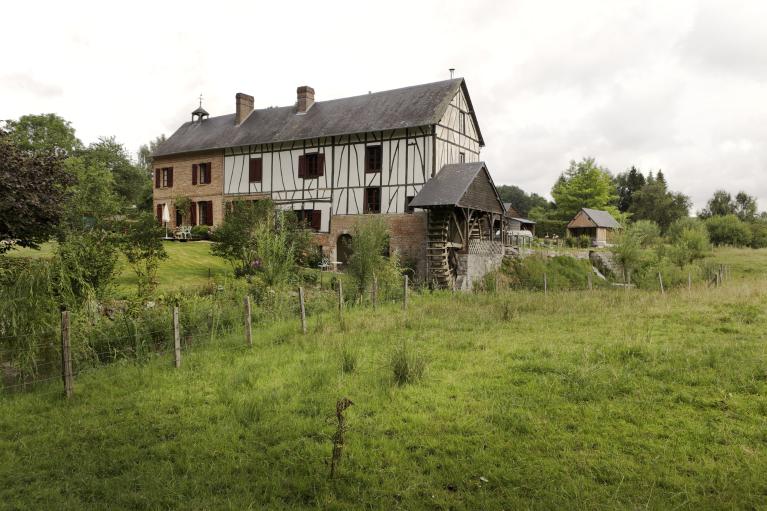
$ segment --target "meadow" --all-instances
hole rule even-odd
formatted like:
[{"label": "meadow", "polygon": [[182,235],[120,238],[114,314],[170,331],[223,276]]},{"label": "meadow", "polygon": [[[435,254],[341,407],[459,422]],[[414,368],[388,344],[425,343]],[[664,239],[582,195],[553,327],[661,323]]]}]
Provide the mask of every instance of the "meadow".
[{"label": "meadow", "polygon": [[[714,255],[731,266],[734,277],[718,288],[701,285],[666,292],[606,289],[552,292],[512,291],[454,295],[442,292],[413,294],[407,312],[397,303],[348,309],[340,319],[336,313],[309,314],[309,334],[301,334],[297,317],[254,327],[254,347],[246,347],[242,332],[192,343],[184,352],[181,369],[173,369],[170,354],[158,354],[145,362],[125,360],[77,375],[73,400],[65,401],[57,381],[28,393],[0,397],[0,507],[10,509],[291,509],[574,509],[758,509],[767,503],[767,284],[767,252],[731,249]],[[328,479],[337,399],[351,398],[344,451],[335,479]]]}]

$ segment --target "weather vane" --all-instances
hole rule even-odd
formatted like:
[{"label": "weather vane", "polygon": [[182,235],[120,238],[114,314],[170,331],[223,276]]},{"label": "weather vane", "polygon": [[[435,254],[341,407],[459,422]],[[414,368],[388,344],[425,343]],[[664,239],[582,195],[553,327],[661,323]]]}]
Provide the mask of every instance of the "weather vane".
[{"label": "weather vane", "polygon": [[199,97],[199,105],[201,108],[202,104],[202,101],[203,97],[202,92]]}]

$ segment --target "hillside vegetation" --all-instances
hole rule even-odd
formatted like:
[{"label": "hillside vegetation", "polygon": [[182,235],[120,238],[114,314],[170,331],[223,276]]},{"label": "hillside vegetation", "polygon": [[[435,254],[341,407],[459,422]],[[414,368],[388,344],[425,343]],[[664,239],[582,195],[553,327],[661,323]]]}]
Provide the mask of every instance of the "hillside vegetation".
[{"label": "hillside vegetation", "polygon": [[[665,508],[757,508],[767,501],[767,383],[765,253],[734,251],[716,255],[732,266],[736,276],[719,289],[700,286],[668,292],[607,290],[540,293],[523,291],[476,294],[414,294],[406,313],[399,303],[347,311],[341,322],[335,313],[310,314],[308,335],[301,335],[297,317],[255,329],[254,348],[248,348],[240,331],[220,339],[196,338],[185,352],[181,369],[173,369],[170,354],[155,354],[148,362],[123,361],[77,375],[74,399],[63,401],[58,380],[29,393],[0,397],[0,503],[7,508],[257,509],[268,508],[366,509]],[[346,412],[348,431],[336,478],[328,479],[336,401],[346,396],[355,403]]]}]

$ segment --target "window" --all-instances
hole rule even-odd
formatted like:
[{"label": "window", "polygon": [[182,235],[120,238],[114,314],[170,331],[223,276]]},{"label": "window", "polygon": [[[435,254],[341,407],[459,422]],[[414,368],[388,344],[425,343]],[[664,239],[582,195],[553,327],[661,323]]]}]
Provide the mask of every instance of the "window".
[{"label": "window", "polygon": [[193,221],[193,225],[206,225],[213,226],[213,214],[212,201],[202,201],[197,203],[198,214],[197,217],[198,221]]},{"label": "window", "polygon": [[459,130],[461,134],[466,134],[466,113],[461,111],[459,117]]},{"label": "window", "polygon": [[414,199],[414,196],[406,196],[405,205],[405,212],[409,214],[413,213],[414,212],[414,208],[410,206],[410,202]]},{"label": "window", "polygon": [[161,168],[155,169],[155,188],[173,187],[173,167],[168,167],[166,168]]},{"label": "window", "polygon": [[175,225],[177,226],[181,226],[183,222],[183,213],[181,209],[177,208],[175,208]]},{"label": "window", "polygon": [[295,210],[295,213],[300,223],[304,223],[308,227],[315,231],[319,231],[321,228],[321,210],[303,209],[305,210]]},{"label": "window", "polygon": [[262,158],[253,158],[249,160],[249,183],[260,183],[262,180]]},{"label": "window", "polygon": [[158,223],[162,224],[162,220],[163,204],[157,204],[156,207],[156,219]]},{"label": "window", "polygon": [[365,151],[365,171],[368,173],[376,173],[382,171],[382,145],[377,145],[373,146],[366,146]]},{"label": "window", "polygon": [[459,163],[465,163],[465,153],[463,152],[459,152]]},{"label": "window", "polygon": [[325,155],[321,153],[309,153],[299,156],[299,163],[298,178],[311,179],[324,175],[324,159]]},{"label": "window", "polygon": [[200,163],[192,165],[192,185],[201,184],[211,184],[211,162],[206,163]]},{"label": "window", "polygon": [[365,188],[364,193],[364,213],[381,213],[381,187],[373,187],[371,188]]}]

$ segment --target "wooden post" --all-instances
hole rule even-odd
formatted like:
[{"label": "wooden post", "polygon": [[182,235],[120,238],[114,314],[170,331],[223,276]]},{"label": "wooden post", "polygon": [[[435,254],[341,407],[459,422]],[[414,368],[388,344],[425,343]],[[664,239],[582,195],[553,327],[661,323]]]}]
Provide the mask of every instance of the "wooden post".
[{"label": "wooden post", "polygon": [[544,273],[544,294],[547,295],[548,284],[547,279],[547,273]]},{"label": "wooden post", "polygon": [[338,295],[338,307],[339,317],[341,317],[343,310],[344,304],[343,295],[342,282],[340,278],[339,278],[337,282],[338,284],[338,289],[337,287]]},{"label": "wooden post", "polygon": [[301,321],[302,333],[305,335],[307,332],[306,316],[305,309],[304,288],[299,286],[299,293],[300,309]]},{"label": "wooden post", "polygon": [[691,271],[688,271],[688,292],[691,292]]},{"label": "wooden post", "polygon": [[404,275],[403,284],[403,310],[407,310],[408,304],[408,274]]},{"label": "wooden post", "polygon": [[593,290],[592,275],[591,271],[589,271],[588,276],[588,288],[591,292]]},{"label": "wooden post", "polygon": [[179,307],[175,306],[173,310],[173,317],[174,339],[174,363],[176,368],[181,368],[181,350],[180,339],[179,316]]},{"label": "wooden post", "polygon": [[65,393],[66,398],[71,398],[74,392],[70,339],[70,331],[69,312],[65,310],[61,314],[61,336],[62,348],[61,352],[62,358],[62,375]]},{"label": "wooden post", "polygon": [[660,287],[661,293],[662,295],[665,294],[663,283],[662,275],[661,272],[658,272],[658,276]]},{"label": "wooden post", "polygon": [[375,310],[377,306],[377,293],[378,289],[377,276],[373,274],[373,279],[371,291],[371,300],[372,306]]},{"label": "wooden post", "polygon": [[248,345],[252,347],[253,344],[252,340],[251,309],[251,305],[250,296],[247,294],[244,298],[244,321],[246,341]]}]

